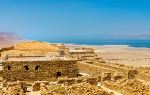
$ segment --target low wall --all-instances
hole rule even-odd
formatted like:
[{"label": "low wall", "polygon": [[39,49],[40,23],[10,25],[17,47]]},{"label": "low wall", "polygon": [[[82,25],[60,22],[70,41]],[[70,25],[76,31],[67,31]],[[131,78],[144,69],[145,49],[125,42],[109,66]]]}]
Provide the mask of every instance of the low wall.
[{"label": "low wall", "polygon": [[109,72],[114,73],[117,71],[106,68],[94,65],[82,62],[78,62],[77,64],[79,71],[80,72],[87,73],[91,75],[96,76],[94,75],[98,76],[105,72]]},{"label": "low wall", "polygon": [[110,89],[114,90],[126,95],[128,93],[124,93],[124,90],[120,89],[122,88],[120,87],[119,86],[109,82],[106,81],[102,83],[103,86]]},{"label": "low wall", "polygon": [[70,85],[84,82],[88,83],[92,85],[97,85],[98,81],[98,78],[96,77],[86,77],[84,78],[62,78],[58,79],[58,84],[66,84]]},{"label": "low wall", "polygon": [[86,63],[78,62],[77,64],[79,71],[80,72],[87,73],[91,75],[96,75],[101,74],[101,69],[99,67]]}]

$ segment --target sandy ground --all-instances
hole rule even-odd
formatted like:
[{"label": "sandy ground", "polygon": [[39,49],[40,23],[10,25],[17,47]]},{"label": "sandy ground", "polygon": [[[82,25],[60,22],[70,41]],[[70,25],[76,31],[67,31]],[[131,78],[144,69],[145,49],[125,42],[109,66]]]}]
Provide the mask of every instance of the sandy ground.
[{"label": "sandy ground", "polygon": [[[150,48],[138,48],[130,47],[126,45],[109,45],[101,46],[84,45],[84,47],[90,47],[94,48],[96,53],[97,53],[99,57],[101,57],[111,63],[118,63],[132,66],[137,67],[150,67]],[[79,47],[81,45],[69,45],[70,49],[71,48]]]},{"label": "sandy ground", "polygon": [[134,48],[125,46],[123,47],[116,46],[114,47],[106,46],[108,47],[104,46],[106,47],[100,47],[96,49],[97,54],[104,59],[105,59],[110,62],[113,63],[119,63],[123,64],[137,67],[142,67],[140,66],[145,67],[150,66],[150,49],[144,48]]}]

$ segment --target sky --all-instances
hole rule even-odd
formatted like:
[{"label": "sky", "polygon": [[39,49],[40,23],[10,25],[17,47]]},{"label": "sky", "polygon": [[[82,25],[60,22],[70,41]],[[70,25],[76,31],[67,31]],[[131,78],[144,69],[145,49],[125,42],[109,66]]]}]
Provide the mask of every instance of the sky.
[{"label": "sky", "polygon": [[77,40],[84,39],[150,39],[150,0],[0,0],[0,32],[13,32],[17,34],[26,39],[37,40],[64,40],[79,39]]}]

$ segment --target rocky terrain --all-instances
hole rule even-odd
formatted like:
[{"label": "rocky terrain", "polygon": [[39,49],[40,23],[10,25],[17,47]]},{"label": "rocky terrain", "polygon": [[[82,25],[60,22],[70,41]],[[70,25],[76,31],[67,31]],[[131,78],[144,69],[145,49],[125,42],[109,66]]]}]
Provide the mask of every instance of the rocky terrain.
[{"label": "rocky terrain", "polygon": [[[2,69],[1,72],[1,86],[0,93],[4,93],[1,95],[150,95],[150,66],[149,68],[150,49],[138,48],[133,48],[125,46],[88,46],[66,45],[69,49],[68,53],[65,55],[67,55],[73,58],[77,58],[77,65],[79,72],[78,76],[72,78],[64,77],[57,77],[57,80],[53,81],[34,81],[32,82],[28,81],[7,82],[3,80],[2,79]],[[38,42],[36,44],[34,41],[35,46],[31,44],[31,47],[36,47],[36,52],[38,49],[38,44],[40,49],[45,51],[45,48],[40,46]],[[21,50],[27,50],[25,52],[29,51],[30,48],[27,49],[23,47],[29,46],[25,44],[25,46],[21,44]],[[31,55],[33,53],[37,55],[37,53],[31,51]],[[20,53],[23,55],[19,57],[23,57],[24,52]],[[52,51],[55,49],[51,48],[47,48],[52,50]],[[14,53],[11,54],[16,56],[18,56]],[[92,51],[94,47],[95,51]],[[32,58],[31,56],[30,54],[30,58]]]}]

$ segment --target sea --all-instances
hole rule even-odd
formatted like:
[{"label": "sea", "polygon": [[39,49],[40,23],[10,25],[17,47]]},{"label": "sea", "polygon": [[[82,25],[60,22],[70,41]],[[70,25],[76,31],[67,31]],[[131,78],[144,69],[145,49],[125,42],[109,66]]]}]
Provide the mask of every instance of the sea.
[{"label": "sea", "polygon": [[70,39],[68,40],[56,40],[52,41],[48,40],[48,42],[53,43],[60,43],[71,44],[86,45],[128,45],[130,47],[139,47],[146,48],[150,48],[150,40],[99,40],[93,39],[95,40],[91,39]]}]

